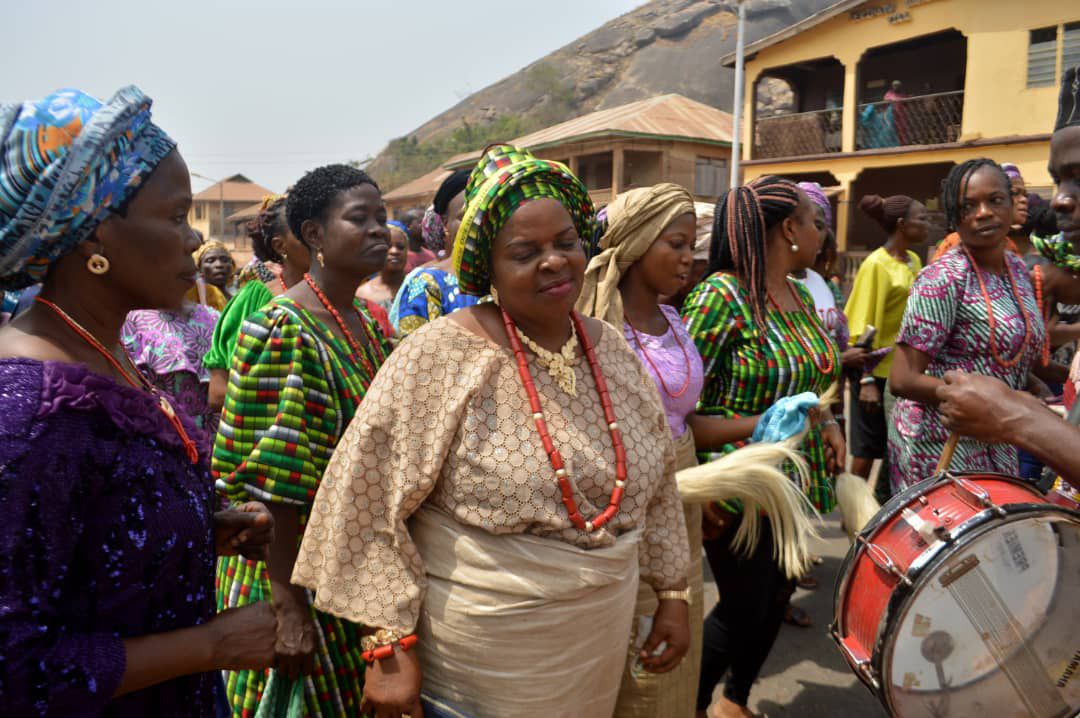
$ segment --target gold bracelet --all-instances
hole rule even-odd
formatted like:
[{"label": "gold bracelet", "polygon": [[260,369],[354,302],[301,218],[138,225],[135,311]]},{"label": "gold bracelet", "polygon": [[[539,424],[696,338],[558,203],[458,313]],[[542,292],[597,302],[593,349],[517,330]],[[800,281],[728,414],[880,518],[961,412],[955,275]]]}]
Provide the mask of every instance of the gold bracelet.
[{"label": "gold bracelet", "polygon": [[661,590],[656,592],[658,600],[680,600],[689,604],[690,600],[690,588],[686,588],[681,590]]},{"label": "gold bracelet", "polygon": [[365,651],[371,651],[378,647],[392,644],[399,641],[405,635],[398,631],[390,629],[377,629],[375,633],[361,638],[361,648]]}]

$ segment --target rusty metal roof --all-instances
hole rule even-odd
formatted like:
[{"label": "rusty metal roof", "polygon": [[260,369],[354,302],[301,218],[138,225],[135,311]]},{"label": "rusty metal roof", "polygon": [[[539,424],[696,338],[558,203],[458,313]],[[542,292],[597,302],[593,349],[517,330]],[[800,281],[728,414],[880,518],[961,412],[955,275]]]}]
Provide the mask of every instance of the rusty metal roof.
[{"label": "rusty metal roof", "polygon": [[666,94],[585,115],[515,139],[512,143],[532,150],[608,135],[643,136],[701,141],[716,144],[731,145],[732,118],[729,113],[677,94]]},{"label": "rusty metal roof", "polygon": [[[511,140],[511,144],[531,150],[538,150],[587,140],[614,137],[662,139],[690,141],[729,146],[732,140],[732,116],[726,112],[678,94],[667,94],[588,114]],[[481,154],[479,150],[455,156],[443,164],[447,167],[455,167],[476,161]]]},{"label": "rusty metal roof", "polygon": [[214,202],[222,201],[229,202],[248,202],[252,203],[261,202],[266,195],[273,194],[271,190],[252,182],[242,175],[235,175],[216,183],[193,196],[193,201]]},{"label": "rusty metal roof", "polygon": [[384,201],[394,202],[414,198],[420,198],[436,193],[444,180],[451,174],[450,170],[440,167],[420,177],[410,181],[388,192],[383,195]]},{"label": "rusty metal roof", "polygon": [[[511,144],[531,150],[538,150],[582,141],[612,137],[662,139],[730,146],[732,138],[732,118],[729,113],[678,94],[667,94],[587,114],[511,140]],[[385,194],[384,199],[392,202],[434,193],[450,172],[447,168],[463,167],[476,162],[480,155],[481,149],[452,156],[440,168],[407,183]]]}]

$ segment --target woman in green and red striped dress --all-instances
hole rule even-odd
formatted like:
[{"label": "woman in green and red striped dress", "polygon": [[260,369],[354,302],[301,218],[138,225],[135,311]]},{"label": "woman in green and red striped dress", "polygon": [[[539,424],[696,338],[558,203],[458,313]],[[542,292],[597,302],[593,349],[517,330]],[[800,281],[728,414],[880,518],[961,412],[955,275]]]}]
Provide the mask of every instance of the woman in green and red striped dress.
[{"label": "woman in green and red striped dress", "polygon": [[[760,416],[779,399],[805,392],[823,393],[841,374],[839,351],[820,323],[808,290],[788,277],[789,273],[812,266],[822,237],[813,201],[792,182],[774,177],[764,177],[724,194],[717,204],[710,258],[710,276],[691,292],[683,305],[683,317],[704,361],[705,384],[697,413],[728,418],[712,436],[723,439],[720,453],[730,452],[750,440]],[[711,513],[712,538],[704,543],[722,599],[706,619],[703,658],[698,700],[698,716],[704,716],[716,684],[730,671],[717,716],[748,716],[749,691],[775,640],[794,586],[775,564],[770,530],[763,528],[762,540],[749,558],[731,553],[730,539],[739,520],[737,506],[725,506]],[[846,452],[843,436],[827,411],[821,411],[822,422],[810,431],[802,447],[811,469],[810,500],[824,513],[836,505],[830,477]]]},{"label": "woman in green and red striped dress", "polygon": [[[354,294],[361,280],[381,267],[389,245],[385,210],[378,187],[364,172],[342,165],[331,165],[308,172],[291,190],[286,206],[287,219],[293,234],[309,248],[314,261],[303,279],[244,321],[233,357],[212,466],[219,490],[235,502],[258,496],[274,513],[276,530],[268,562],[253,562],[236,557],[220,563],[218,574],[218,609],[272,600],[278,618],[274,686],[287,697],[298,681],[303,688],[289,716],[359,716],[364,671],[359,625],[313,609],[310,593],[290,582],[299,544],[326,465],[390,348],[374,320]],[[263,671],[240,671],[227,674],[227,691],[234,718],[253,718],[267,696],[268,674]]]}]

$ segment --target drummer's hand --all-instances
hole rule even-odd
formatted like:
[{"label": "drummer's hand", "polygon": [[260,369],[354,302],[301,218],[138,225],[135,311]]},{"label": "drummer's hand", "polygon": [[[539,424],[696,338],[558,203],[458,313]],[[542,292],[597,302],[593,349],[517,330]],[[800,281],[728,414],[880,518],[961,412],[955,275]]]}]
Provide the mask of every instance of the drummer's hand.
[{"label": "drummer's hand", "polygon": [[1027,393],[1015,391],[999,380],[988,376],[958,372],[947,372],[943,377],[943,382],[936,391],[943,423],[948,430],[988,443],[1009,442],[1011,433],[1010,426],[1017,426],[1030,416],[1032,411],[1046,411],[1045,406],[1035,397]]},{"label": "drummer's hand", "polygon": [[823,428],[822,433],[824,444],[827,470],[831,476],[846,468],[846,443],[843,432],[837,423],[831,423]]},{"label": "drummer's hand", "polygon": [[[660,600],[654,616],[652,631],[647,638],[640,653],[641,661],[646,671],[653,673],[665,673],[677,667],[689,648],[690,638],[688,607],[687,602],[677,599]],[[666,642],[665,649],[657,656],[652,655],[658,646]]]},{"label": "drummer's hand", "polygon": [[400,718],[405,715],[415,718],[423,718],[423,711],[420,700],[421,680],[421,670],[416,649],[405,651],[395,647],[394,655],[388,658],[376,661],[367,667],[364,676],[363,698],[359,713],[377,718]]}]

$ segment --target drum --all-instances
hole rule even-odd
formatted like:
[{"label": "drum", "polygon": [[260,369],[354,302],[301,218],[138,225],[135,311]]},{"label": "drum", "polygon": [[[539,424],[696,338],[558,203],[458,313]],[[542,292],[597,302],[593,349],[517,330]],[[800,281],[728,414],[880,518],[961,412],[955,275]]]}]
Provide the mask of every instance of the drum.
[{"label": "drum", "polygon": [[1052,503],[1023,481],[996,474],[946,474],[921,482],[892,498],[860,533],[843,563],[835,597],[835,620],[830,630],[850,666],[892,715],[903,718],[1040,717],[1074,716],[1080,708],[1080,513]]}]

